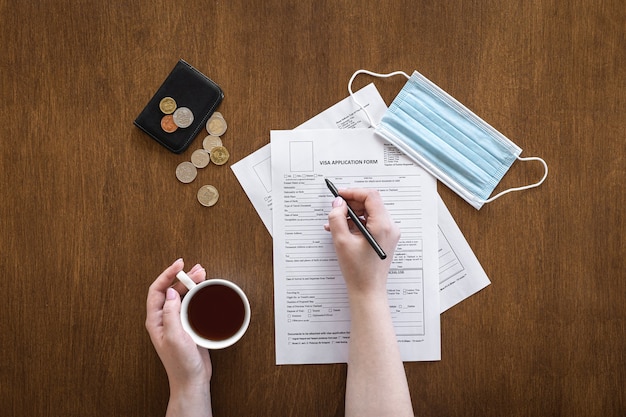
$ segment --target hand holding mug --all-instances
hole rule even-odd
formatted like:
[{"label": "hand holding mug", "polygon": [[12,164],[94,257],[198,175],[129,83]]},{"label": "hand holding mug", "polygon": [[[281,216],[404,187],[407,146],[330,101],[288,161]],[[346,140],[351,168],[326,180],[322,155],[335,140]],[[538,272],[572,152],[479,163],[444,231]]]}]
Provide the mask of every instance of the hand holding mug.
[{"label": "hand holding mug", "polygon": [[[183,328],[180,317],[181,301],[179,292],[184,295],[187,291],[186,287],[179,284],[174,285],[177,273],[183,270],[184,264],[180,258],[170,266],[154,281],[149,290],[147,300],[147,315],[145,324],[153,344],[165,368],[172,386],[184,385],[195,381],[208,383],[212,373],[211,361],[207,350],[199,348]],[[207,272],[199,265],[195,265],[188,274],[192,282],[204,282]]]}]

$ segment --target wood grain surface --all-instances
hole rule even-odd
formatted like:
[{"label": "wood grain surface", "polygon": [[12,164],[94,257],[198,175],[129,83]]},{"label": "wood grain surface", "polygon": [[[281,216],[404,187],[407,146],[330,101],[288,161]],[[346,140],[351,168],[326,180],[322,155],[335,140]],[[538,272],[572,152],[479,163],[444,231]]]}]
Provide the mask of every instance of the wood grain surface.
[{"label": "wood grain surface", "polygon": [[[347,81],[356,69],[420,71],[522,147],[524,156],[539,155],[549,163],[550,175],[541,188],[508,195],[477,211],[440,184],[440,193],[493,284],[441,315],[442,361],[405,364],[417,416],[622,416],[626,414],[626,259],[624,208],[626,204],[626,8],[621,0],[300,1],[89,1],[51,0],[47,2],[0,0],[0,191],[0,406],[5,416],[125,416],[164,415],[168,394],[167,377],[144,329],[145,300],[149,284],[171,261],[183,256],[188,267],[200,261],[211,276],[235,280],[248,294],[254,314],[245,338],[231,349],[213,352],[213,400],[215,416],[343,416],[346,365],[275,366],[272,240],[229,167],[267,143],[271,129],[291,129],[347,96]],[[175,180],[174,169],[202,144],[200,136],[183,155],[172,154],[132,125],[134,119],[181,57],[220,84],[226,96],[219,108],[229,124],[223,139],[232,157],[226,166],[201,169],[195,183],[184,185]],[[498,189],[535,181],[542,173],[540,164],[516,163]],[[402,79],[375,80],[363,75],[354,83],[357,89],[373,80],[389,104],[403,85]],[[216,207],[204,208],[195,199],[198,186],[212,183],[222,193]]]}]

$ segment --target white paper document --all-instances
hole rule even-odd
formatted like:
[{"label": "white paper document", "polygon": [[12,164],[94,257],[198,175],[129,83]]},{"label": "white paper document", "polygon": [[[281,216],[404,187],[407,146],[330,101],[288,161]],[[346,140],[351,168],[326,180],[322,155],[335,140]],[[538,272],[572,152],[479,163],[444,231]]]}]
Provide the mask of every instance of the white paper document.
[{"label": "white paper document", "polygon": [[391,217],[397,222],[402,234],[393,259],[388,281],[390,307],[403,361],[440,360],[440,318],[437,243],[437,199],[435,179],[407,158],[392,145],[377,137],[371,129],[297,130],[271,132],[273,210],[274,274],[276,353],[277,364],[334,363],[347,361],[350,320],[347,293],[334,250],[330,233],[323,229],[333,197],[323,179],[330,178],[338,188],[353,187],[374,188],[379,190]]},{"label": "white paper document", "polygon": [[438,250],[439,256],[440,311],[443,312],[489,285],[490,281],[442,199],[438,195],[438,218],[439,240]]},{"label": "white paper document", "polygon": [[271,146],[268,142],[268,144],[241,160],[232,165],[231,168],[271,236],[272,233],[272,192],[271,169]]}]

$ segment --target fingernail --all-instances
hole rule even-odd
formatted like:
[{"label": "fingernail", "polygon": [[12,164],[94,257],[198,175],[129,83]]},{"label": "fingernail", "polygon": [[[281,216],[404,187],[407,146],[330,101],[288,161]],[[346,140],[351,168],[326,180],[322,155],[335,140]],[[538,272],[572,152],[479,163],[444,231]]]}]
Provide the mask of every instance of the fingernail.
[{"label": "fingernail", "polygon": [[170,288],[167,289],[166,295],[166,299],[168,300],[172,300],[176,298],[176,290],[170,287]]},{"label": "fingernail", "polygon": [[338,207],[342,205],[343,205],[343,201],[342,197],[339,196],[335,198],[332,203],[332,207]]}]

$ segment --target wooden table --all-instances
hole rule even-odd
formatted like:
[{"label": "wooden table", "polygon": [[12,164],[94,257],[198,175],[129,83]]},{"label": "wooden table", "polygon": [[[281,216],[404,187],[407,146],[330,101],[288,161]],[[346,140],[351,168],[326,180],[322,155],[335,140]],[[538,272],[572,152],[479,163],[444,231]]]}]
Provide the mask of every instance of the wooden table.
[{"label": "wooden table", "polygon": [[[507,196],[477,211],[441,184],[438,189],[493,284],[441,315],[442,361],[406,364],[415,413],[422,416],[620,416],[626,414],[626,250],[625,246],[626,8],[619,0],[529,1],[261,1],[61,1],[31,2],[0,0],[1,171],[0,258],[0,403],[5,416],[60,416],[163,415],[168,397],[167,377],[144,329],[146,288],[177,257],[206,266],[210,276],[233,279],[245,289],[253,306],[252,323],[244,339],[232,348],[214,352],[213,404],[216,416],[341,416],[344,408],[346,365],[275,366],[274,349],[272,239],[228,166],[268,143],[270,129],[291,129],[347,96],[347,81],[356,69],[420,71],[521,146],[525,155],[543,156],[551,170],[543,187]],[[222,86],[226,97],[219,108],[230,126],[223,139],[232,157],[227,165],[204,168],[195,182],[185,186],[174,178],[175,167],[200,146],[201,137],[182,155],[170,153],[131,124],[179,58],[187,60]],[[532,182],[542,174],[540,165],[515,163],[500,188]],[[355,89],[373,80],[388,104],[402,87],[403,79],[374,80],[364,76],[355,81]],[[197,186],[213,183],[222,193],[217,206],[205,209],[195,200]]]}]

